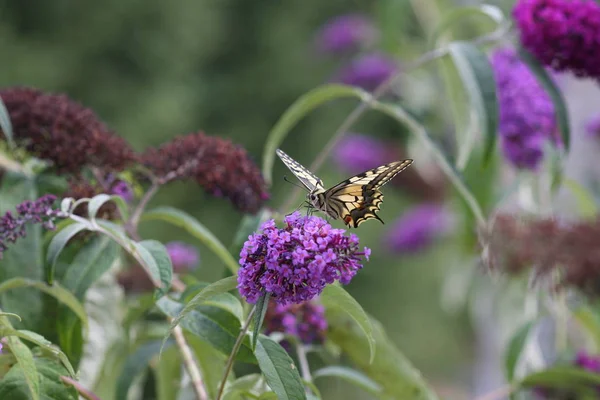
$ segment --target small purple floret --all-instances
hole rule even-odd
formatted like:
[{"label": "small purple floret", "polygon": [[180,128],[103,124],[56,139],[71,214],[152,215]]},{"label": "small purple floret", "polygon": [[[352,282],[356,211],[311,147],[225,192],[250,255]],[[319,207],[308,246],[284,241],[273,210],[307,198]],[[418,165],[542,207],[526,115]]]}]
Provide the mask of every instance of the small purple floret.
[{"label": "small purple floret", "polygon": [[332,228],[325,220],[314,216],[308,217],[301,216],[299,211],[285,217],[285,228],[277,228],[273,220],[265,221],[258,232],[248,237],[240,253],[241,268],[238,274],[238,290],[246,301],[253,304],[266,292],[270,293],[275,302],[279,304],[300,303],[311,299],[321,293],[325,286],[337,280],[347,285],[362,266],[362,257],[370,254],[370,250],[359,251],[357,235],[345,236],[345,230]]}]

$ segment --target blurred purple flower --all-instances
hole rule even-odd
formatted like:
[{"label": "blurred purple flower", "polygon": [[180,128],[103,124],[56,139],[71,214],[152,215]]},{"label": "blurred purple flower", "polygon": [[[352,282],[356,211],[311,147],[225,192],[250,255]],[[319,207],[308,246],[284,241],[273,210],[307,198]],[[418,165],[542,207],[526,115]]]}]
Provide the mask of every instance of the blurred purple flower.
[{"label": "blurred purple flower", "polygon": [[575,365],[579,366],[586,370],[593,372],[600,373],[600,355],[590,355],[584,351],[579,351],[576,356],[574,361]]},{"label": "blurred purple flower", "polygon": [[351,234],[346,237],[344,229],[334,229],[323,219],[316,217],[302,217],[298,211],[285,217],[285,228],[276,228],[274,220],[269,220],[262,224],[260,231],[248,237],[240,253],[240,269],[238,275],[238,290],[248,303],[254,303],[263,295],[268,292],[277,304],[293,303],[298,304],[311,299],[322,292],[325,286],[337,280],[346,285],[362,267],[361,260],[363,255],[368,261],[370,249],[359,251],[357,235]]},{"label": "blurred purple flower", "polygon": [[133,192],[127,182],[120,180],[119,180],[112,186],[111,191],[112,195],[117,195],[123,198],[126,202],[130,202],[133,200],[134,196]]},{"label": "blurred purple flower", "polygon": [[591,136],[600,138],[600,114],[598,114],[588,119],[585,125],[585,130],[588,135]]},{"label": "blurred purple flower", "polygon": [[518,57],[515,51],[509,48],[496,50],[492,56],[491,60],[495,73],[500,114],[499,129],[504,156],[517,168],[536,170],[543,158],[543,145],[545,141],[550,140],[557,144],[558,141],[554,108],[552,101],[525,64]]},{"label": "blurred purple flower", "polygon": [[39,223],[46,229],[51,230],[55,228],[54,219],[59,216],[59,211],[52,208],[56,198],[54,195],[45,195],[34,201],[24,201],[16,207],[17,214],[15,217],[11,212],[7,212],[0,219],[0,260],[2,257],[2,253],[7,249],[8,243],[15,243],[17,239],[26,235],[26,224],[31,223]]},{"label": "blurred purple flower", "polygon": [[425,203],[414,207],[405,212],[392,226],[387,235],[387,239],[388,247],[395,252],[406,253],[414,253],[422,250],[431,244],[435,238],[445,233],[449,227],[450,215],[442,205],[434,203]]},{"label": "blurred purple flower", "polygon": [[267,335],[274,332],[280,332],[290,336],[298,338],[302,344],[323,343],[328,325],[324,313],[324,307],[312,301],[308,301],[298,304],[293,304],[283,305],[270,302],[265,317],[265,331]]},{"label": "blurred purple flower", "polygon": [[192,269],[198,266],[199,260],[200,258],[199,253],[196,247],[180,242],[170,242],[165,245],[173,266],[174,272],[181,272]]},{"label": "blurred purple flower", "polygon": [[600,6],[594,0],[519,0],[513,10],[513,16],[520,33],[520,38],[523,46],[545,65],[557,71],[569,71],[580,77],[587,77],[600,78],[600,59],[597,55],[600,51]]},{"label": "blurred purple flower", "polygon": [[368,46],[374,42],[377,36],[377,31],[368,17],[358,14],[348,14],[335,17],[326,22],[317,35],[316,40],[318,49],[324,53],[337,54],[346,53],[359,50],[362,47]]},{"label": "blurred purple flower", "polygon": [[338,72],[336,80],[345,84],[359,87],[369,91],[372,91],[395,74],[398,70],[398,66],[396,62],[388,56],[382,53],[371,53],[362,55],[355,59],[348,65],[344,67]]},{"label": "blurred purple flower", "polygon": [[342,170],[350,174],[359,173],[395,160],[395,151],[391,148],[389,144],[370,136],[353,133],[348,133],[343,137],[334,150],[333,157],[335,164]]}]

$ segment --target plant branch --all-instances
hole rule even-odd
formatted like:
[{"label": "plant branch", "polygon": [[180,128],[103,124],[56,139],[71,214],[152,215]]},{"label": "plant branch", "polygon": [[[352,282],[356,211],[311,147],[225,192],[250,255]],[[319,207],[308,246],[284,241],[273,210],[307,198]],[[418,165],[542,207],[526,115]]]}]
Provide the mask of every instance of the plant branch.
[{"label": "plant branch", "polygon": [[249,328],[253,316],[256,311],[256,307],[253,307],[249,313],[247,318],[238,336],[230,354],[226,365],[224,375],[221,382],[216,399],[217,400],[221,400],[226,382],[234,363],[235,357],[240,348],[244,338]]},{"label": "plant branch", "polygon": [[181,327],[178,325],[173,328],[173,334],[176,340],[177,345],[182,355],[185,367],[192,381],[192,385],[196,394],[198,400],[207,400],[207,393],[204,386],[200,372],[194,360],[192,352],[186,341]]},{"label": "plant branch", "polygon": [[77,381],[69,377],[65,376],[61,376],[60,379],[65,383],[72,386],[76,389],[80,396],[87,400],[101,400],[100,397],[99,397],[89,390],[85,388]]},{"label": "plant branch", "polygon": [[312,382],[312,378],[307,358],[306,349],[303,344],[299,342],[296,347],[297,354],[303,379],[308,382]]},{"label": "plant branch", "polygon": [[152,186],[148,190],[141,199],[137,205],[128,221],[126,222],[125,227],[126,230],[131,236],[134,240],[140,240],[137,227],[139,223],[140,218],[149,202],[152,198],[157,192],[161,185],[157,182],[153,182]]},{"label": "plant branch", "polygon": [[[360,102],[357,106],[346,118],[335,132],[329,141],[319,153],[314,161],[310,166],[311,172],[317,172],[333,149],[338,143],[344,135],[377,100],[389,91],[400,78],[412,70],[417,69],[431,62],[448,54],[449,48],[445,46],[433,50],[424,54],[416,60],[401,67],[399,72],[390,77],[376,88],[370,97]],[[472,41],[473,45],[479,45],[500,40],[508,30],[511,24],[502,24],[498,29],[487,35],[482,36]],[[301,187],[295,187],[280,209],[283,214],[292,206],[300,193]]]}]

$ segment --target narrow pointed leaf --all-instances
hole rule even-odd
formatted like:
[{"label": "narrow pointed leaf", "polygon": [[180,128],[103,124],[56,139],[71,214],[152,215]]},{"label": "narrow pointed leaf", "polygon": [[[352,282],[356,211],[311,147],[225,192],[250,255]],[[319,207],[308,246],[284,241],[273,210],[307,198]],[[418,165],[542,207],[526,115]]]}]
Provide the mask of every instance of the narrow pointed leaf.
[{"label": "narrow pointed leaf", "polygon": [[40,379],[31,350],[26,345],[22,343],[20,339],[14,336],[8,336],[6,340],[9,348],[16,359],[22,373],[25,381],[29,389],[32,400],[38,400],[40,391]]},{"label": "narrow pointed leaf", "polygon": [[261,334],[258,338],[255,350],[255,355],[258,361],[259,366],[269,387],[276,393],[279,400],[301,400],[306,399],[306,394],[297,368],[293,361],[283,347],[271,339]]},{"label": "narrow pointed leaf", "polygon": [[264,293],[258,300],[255,306],[252,342],[252,349],[255,349],[258,338],[268,307],[270,297],[270,293]]},{"label": "narrow pointed leaf", "polygon": [[263,160],[262,173],[268,185],[272,184],[272,173],[274,162],[276,149],[280,147],[285,138],[298,122],[316,108],[330,101],[341,98],[356,97],[366,100],[370,98],[370,94],[359,90],[350,86],[331,84],[327,84],[312,90],[298,98],[282,115],[269,133],[265,145],[263,156]]},{"label": "narrow pointed leaf", "polygon": [[59,256],[67,244],[69,240],[79,233],[88,228],[88,225],[83,223],[75,223],[67,226],[53,237],[48,247],[46,258],[46,275],[48,283],[53,283],[54,277],[54,270]]},{"label": "narrow pointed leaf", "polygon": [[0,97],[0,130],[3,132],[6,139],[10,146],[13,147],[15,146],[12,125],[8,111],[2,99]]},{"label": "narrow pointed leaf", "polygon": [[160,207],[147,212],[142,216],[142,220],[161,220],[182,228],[205,244],[214,253],[219,257],[235,276],[239,268],[239,264],[232,256],[227,249],[218,239],[214,234],[196,219],[190,215],[182,211],[169,207]]},{"label": "narrow pointed leaf", "polygon": [[559,129],[561,134],[562,142],[566,151],[568,152],[570,148],[570,135],[571,137],[569,117],[565,102],[561,92],[554,81],[549,74],[536,58],[528,52],[524,48],[520,47],[518,53],[521,60],[526,64],[550,97],[553,103]]},{"label": "narrow pointed leaf", "polygon": [[498,120],[498,106],[496,92],[496,85],[492,67],[486,55],[474,45],[466,42],[453,42],[448,47],[451,59],[453,60],[464,87],[469,97],[471,108],[476,111],[478,122],[477,126],[480,128],[484,138],[484,152],[483,161],[486,165],[495,149],[496,143]]},{"label": "narrow pointed leaf", "polygon": [[532,328],[535,326],[535,321],[529,321],[519,328],[513,336],[510,341],[507,348],[505,358],[505,371],[507,379],[510,383],[513,380],[516,367]]},{"label": "narrow pointed leaf", "polygon": [[381,386],[377,383],[362,373],[353,369],[343,366],[328,366],[318,370],[313,373],[313,378],[316,379],[324,377],[335,377],[340,378],[376,396],[381,396],[382,392]]},{"label": "narrow pointed leaf", "polygon": [[162,287],[158,291],[158,295],[162,296],[167,293],[171,285],[173,270],[171,259],[165,246],[157,240],[146,240],[139,243],[139,245],[145,248],[152,256],[156,264],[158,271],[158,280],[162,283]]},{"label": "narrow pointed leaf", "polygon": [[365,335],[370,350],[369,355],[369,362],[372,362],[375,356],[375,344],[371,322],[368,316],[358,302],[347,292],[340,286],[335,285],[328,285],[323,291],[320,297],[322,304],[328,309],[336,309],[345,313],[355,321]]}]

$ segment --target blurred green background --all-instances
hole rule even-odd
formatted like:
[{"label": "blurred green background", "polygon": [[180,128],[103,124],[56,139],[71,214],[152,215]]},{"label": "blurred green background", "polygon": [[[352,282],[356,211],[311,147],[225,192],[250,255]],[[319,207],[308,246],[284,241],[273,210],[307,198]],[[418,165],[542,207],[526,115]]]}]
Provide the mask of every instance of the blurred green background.
[{"label": "blurred green background", "polygon": [[[408,0],[356,1],[319,1],[180,0],[172,2],[153,0],[105,0],[100,2],[78,0],[0,0],[0,46],[3,55],[0,70],[0,86],[28,85],[49,91],[62,92],[96,111],[106,123],[139,150],[167,141],[176,135],[202,130],[208,134],[222,136],[244,145],[260,166],[265,137],[285,109],[303,93],[329,80],[342,61],[321,56],[314,48],[315,31],[332,16],[349,12],[363,12],[373,17],[383,33],[382,47],[391,53],[410,60],[427,50],[425,33]],[[390,255],[381,244],[381,236],[389,226],[371,222],[360,227],[361,242],[373,248],[373,260],[356,276],[349,289],[366,309],[383,323],[398,346],[435,386],[463,393],[469,389],[473,350],[473,337],[466,311],[450,314],[443,310],[440,293],[446,270],[454,260],[459,240],[453,235],[424,254],[413,256]],[[177,183],[164,188],[154,200],[153,205],[166,204],[186,210],[208,226],[224,244],[230,243],[242,215],[226,202],[206,196],[196,185]],[[356,104],[350,101],[330,104],[301,121],[281,147],[307,166]],[[370,114],[354,127],[355,131],[400,139],[403,133],[385,117]],[[388,189],[381,217],[392,222],[410,202],[401,190]],[[143,237],[164,240],[194,241],[176,228],[150,223],[143,225]],[[291,186],[282,179],[287,170],[276,160],[270,206],[278,207]],[[212,281],[222,275],[223,267],[208,251],[202,251],[201,278]],[[334,183],[346,177],[329,163],[318,173],[326,183]],[[442,127],[440,120],[432,117],[424,125]],[[331,388],[342,399],[344,388],[341,384]],[[442,8],[452,6],[452,2],[440,2]]]}]

